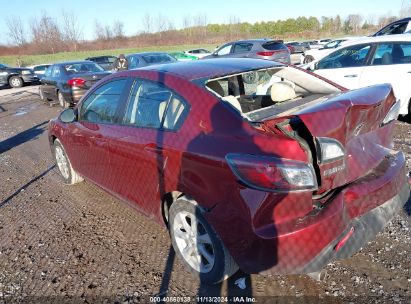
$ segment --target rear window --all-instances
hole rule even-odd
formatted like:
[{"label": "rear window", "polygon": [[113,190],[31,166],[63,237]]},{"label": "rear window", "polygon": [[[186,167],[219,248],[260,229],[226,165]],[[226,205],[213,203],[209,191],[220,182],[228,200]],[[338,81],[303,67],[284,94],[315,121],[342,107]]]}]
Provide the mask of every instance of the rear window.
[{"label": "rear window", "polygon": [[76,63],[72,64],[68,64],[64,65],[64,67],[65,71],[69,74],[75,74],[91,72],[102,72],[105,70],[102,68],[94,63]]},{"label": "rear window", "polygon": [[268,50],[273,50],[271,51],[280,50],[287,50],[287,47],[281,42],[267,42],[262,45],[262,47]]},{"label": "rear window", "polygon": [[144,60],[148,63],[152,64],[157,63],[162,63],[173,62],[176,60],[170,56],[166,54],[154,54],[152,55],[144,55],[142,56]]}]

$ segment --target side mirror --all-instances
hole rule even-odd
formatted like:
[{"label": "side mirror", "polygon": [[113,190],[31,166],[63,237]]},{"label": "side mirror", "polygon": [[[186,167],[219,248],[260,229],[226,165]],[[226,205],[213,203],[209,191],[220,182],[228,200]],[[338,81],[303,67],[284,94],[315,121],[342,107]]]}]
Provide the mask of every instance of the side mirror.
[{"label": "side mirror", "polygon": [[60,120],[65,123],[71,123],[77,120],[77,114],[75,110],[71,108],[68,108],[61,112],[60,116],[59,117]]}]

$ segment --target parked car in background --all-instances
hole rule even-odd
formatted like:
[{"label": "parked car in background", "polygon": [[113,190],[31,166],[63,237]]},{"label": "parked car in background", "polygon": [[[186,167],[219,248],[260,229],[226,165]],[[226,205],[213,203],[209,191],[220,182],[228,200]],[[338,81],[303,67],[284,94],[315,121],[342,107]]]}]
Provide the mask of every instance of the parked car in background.
[{"label": "parked car in background", "polygon": [[248,40],[244,40],[236,41],[225,44],[214,51],[211,55],[203,57],[203,59],[222,58],[253,58],[269,60],[289,64],[291,63],[289,50],[282,40],[262,39],[252,39]]},{"label": "parked car in background", "polygon": [[6,86],[8,85],[13,88],[21,87],[25,84],[38,83],[39,79],[32,69],[26,68],[9,67],[4,64],[0,64],[0,86]]},{"label": "parked car in background", "polygon": [[88,89],[101,79],[110,74],[99,65],[91,61],[74,61],[72,62],[64,62],[51,65],[46,71],[44,76],[41,80],[41,85],[39,88],[39,93],[40,97],[44,102],[51,101],[58,101],[61,107],[65,108],[76,104]]},{"label": "parked car in background", "polygon": [[185,54],[187,53],[181,52],[172,52],[168,54],[170,55],[176,59],[178,61],[187,61],[198,60],[198,57],[190,55]]},{"label": "parked car in background", "polygon": [[102,67],[105,70],[109,71],[114,69],[114,64],[117,58],[116,56],[107,55],[105,56],[101,56],[89,57],[84,60],[87,60],[92,61],[96,63]]},{"label": "parked car in background", "polygon": [[74,109],[67,109],[49,123],[49,140],[57,166],[64,181],[71,185],[85,178],[127,202],[168,229],[175,252],[185,266],[204,283],[220,282],[240,269],[248,273],[309,273],[319,271],[332,261],[349,257],[366,245],[403,207],[410,194],[404,153],[392,150],[392,134],[398,112],[398,105],[389,84],[351,91],[299,69],[266,60],[224,58],[147,67],[113,74],[92,88]]},{"label": "parked car in background", "polygon": [[159,52],[142,52],[144,53],[140,53],[130,54],[126,55],[129,65],[129,69],[134,69],[146,66],[168,63],[173,63],[177,62],[177,59],[167,53]]},{"label": "parked car in background", "polygon": [[40,80],[44,75],[46,70],[50,65],[51,64],[42,64],[40,65],[35,65],[26,67],[30,69],[37,75],[37,76]]},{"label": "parked car in background", "polygon": [[[302,53],[308,49],[309,49],[309,45],[308,44],[295,41],[291,41],[293,42],[287,42],[283,43],[290,49],[290,51],[292,54],[297,53]],[[290,48],[291,46],[291,50]]]},{"label": "parked car in background", "polygon": [[308,44],[310,49],[314,49],[321,48],[324,46],[321,44],[319,44],[317,40],[312,40],[308,41],[305,41],[301,43]]},{"label": "parked car in background", "polygon": [[362,37],[345,37],[343,38],[339,38],[331,41],[324,45],[323,47],[315,49],[311,49],[304,52],[300,58],[301,64],[311,62],[315,60],[320,59],[337,48],[341,46],[347,41],[355,39],[359,39]]},{"label": "parked car in background", "polygon": [[330,38],[324,38],[326,39],[321,39],[317,40],[318,44],[323,45],[324,45],[332,41],[332,39]]},{"label": "parked car in background", "polygon": [[206,56],[211,54],[211,52],[205,49],[201,49],[202,48],[198,49],[194,49],[183,52],[188,55],[198,57],[196,58],[200,59]]},{"label": "parked car in background", "polygon": [[387,25],[372,35],[373,36],[381,36],[397,34],[402,34],[411,31],[411,17],[407,17],[393,22]]},{"label": "parked car in background", "polygon": [[357,40],[350,41],[345,45],[335,50],[323,58],[302,66],[349,89],[355,89],[381,83],[390,83],[393,87],[396,96],[400,101],[400,114],[405,115],[411,112],[410,99],[411,101],[411,36],[407,35],[389,35],[385,36],[369,37]]}]

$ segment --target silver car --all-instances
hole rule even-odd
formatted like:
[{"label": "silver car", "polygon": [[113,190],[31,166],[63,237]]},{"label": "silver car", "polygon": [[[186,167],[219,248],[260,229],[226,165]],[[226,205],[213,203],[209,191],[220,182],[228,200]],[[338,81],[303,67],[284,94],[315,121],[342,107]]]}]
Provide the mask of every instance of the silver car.
[{"label": "silver car", "polygon": [[225,44],[214,51],[211,55],[203,57],[202,59],[219,58],[254,58],[275,61],[287,64],[291,64],[290,56],[290,52],[286,45],[281,40],[263,39],[255,39],[251,40],[244,40],[232,42]]},{"label": "silver car", "polygon": [[129,67],[128,65],[128,69],[134,69],[146,66],[155,65],[157,64],[174,63],[178,61],[173,57],[166,53],[160,52],[142,52],[144,53],[140,53],[128,54],[126,57],[128,61]]}]

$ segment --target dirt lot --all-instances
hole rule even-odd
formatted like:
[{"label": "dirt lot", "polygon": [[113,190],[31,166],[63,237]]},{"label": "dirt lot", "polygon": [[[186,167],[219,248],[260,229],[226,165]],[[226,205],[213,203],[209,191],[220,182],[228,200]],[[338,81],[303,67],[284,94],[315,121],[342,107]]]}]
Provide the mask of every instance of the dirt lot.
[{"label": "dirt lot", "polygon": [[[352,258],[331,264],[327,267],[328,273],[325,282],[317,282],[305,275],[275,276],[247,275],[239,271],[232,279],[217,286],[203,286],[186,272],[170,249],[168,232],[88,182],[72,186],[63,185],[52,160],[48,145],[46,130],[48,120],[58,114],[60,108],[43,105],[38,98],[36,87],[29,87],[22,90],[0,89],[0,302],[80,302],[97,303],[150,302],[150,296],[172,297],[163,299],[167,302],[213,302],[219,298],[196,298],[196,296],[243,296],[232,300],[247,301],[248,297],[257,302],[320,302],[386,302],[411,303],[411,200],[378,237]],[[407,154],[407,166],[411,168],[411,125],[405,122],[397,122],[395,145]],[[235,285],[235,280],[245,277],[247,286],[244,290]]]}]

